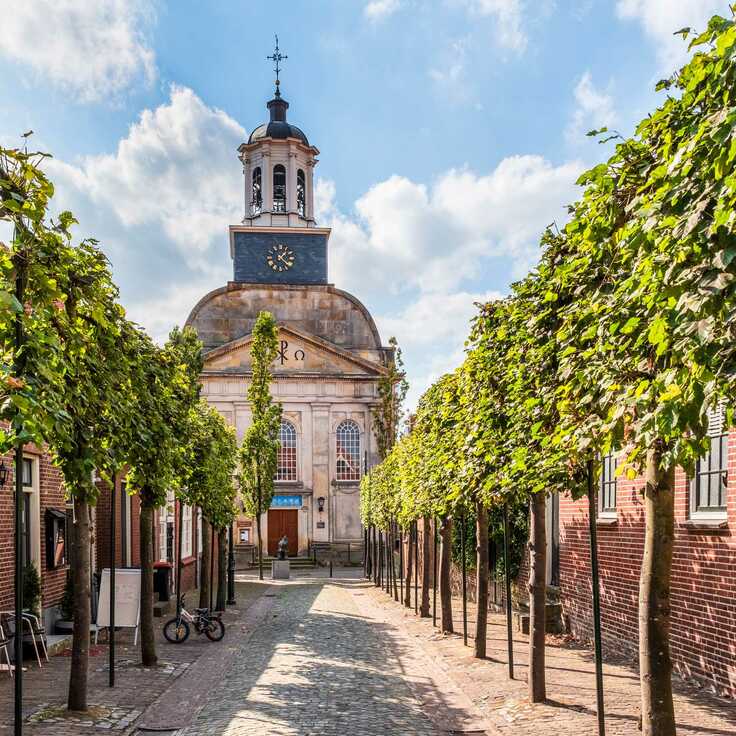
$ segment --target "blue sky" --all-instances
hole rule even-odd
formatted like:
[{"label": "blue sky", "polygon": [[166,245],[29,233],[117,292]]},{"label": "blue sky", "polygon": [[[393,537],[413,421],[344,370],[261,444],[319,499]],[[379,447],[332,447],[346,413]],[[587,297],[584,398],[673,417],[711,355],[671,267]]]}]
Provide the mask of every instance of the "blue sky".
[{"label": "blue sky", "polygon": [[57,186],[56,207],[73,210],[81,222],[78,235],[97,237],[110,258],[129,314],[161,339],[206,292],[231,278],[226,226],[242,219],[242,172],[234,149],[266,116],[265,104],[272,94],[273,73],[267,60],[276,31],[286,54],[281,89],[290,103],[289,116],[321,150],[317,187],[320,224],[332,227],[330,279],[362,299],[375,315],[384,340],[395,333],[404,349],[414,399],[434,378],[459,363],[474,301],[504,293],[536,260],[539,233],[548,222],[564,220],[565,204],[576,196],[575,177],[607,151],[584,134],[605,124],[627,133],[658,102],[653,85],[686,58],[685,45],[671,33],[686,24],[702,29],[712,12],[729,13],[727,0],[289,0],[281,3],[259,0],[196,2],[192,0],[27,0],[6,17],[0,46],[0,143],[18,146],[20,133],[33,128],[35,146],[55,155],[48,168]]}]

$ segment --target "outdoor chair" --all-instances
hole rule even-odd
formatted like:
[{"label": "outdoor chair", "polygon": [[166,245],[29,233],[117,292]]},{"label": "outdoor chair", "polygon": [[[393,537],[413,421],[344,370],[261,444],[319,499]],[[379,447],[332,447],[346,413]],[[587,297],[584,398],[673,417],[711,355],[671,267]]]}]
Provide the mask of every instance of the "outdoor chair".
[{"label": "outdoor chair", "polygon": [[[49,661],[45,638],[46,633],[38,618],[34,615],[30,613],[24,612],[22,616],[21,637],[24,632],[30,635],[38,663],[40,669],[42,667],[42,663],[38,645],[38,641],[40,640],[42,650],[46,661]],[[15,616],[14,612],[0,612],[0,622],[8,634],[13,636],[17,635]]]},{"label": "outdoor chair", "polygon": [[10,660],[10,655],[9,651],[8,646],[11,640],[9,636],[6,633],[5,628],[0,620],[0,650],[4,651],[6,660],[11,678],[14,676],[13,672],[14,668]]}]

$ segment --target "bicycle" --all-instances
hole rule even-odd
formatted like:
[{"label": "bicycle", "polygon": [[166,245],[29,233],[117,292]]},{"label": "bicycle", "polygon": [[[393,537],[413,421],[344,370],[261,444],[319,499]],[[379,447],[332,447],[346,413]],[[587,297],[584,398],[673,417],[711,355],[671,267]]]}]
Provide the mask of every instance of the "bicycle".
[{"label": "bicycle", "polygon": [[193,614],[188,612],[184,605],[184,594],[180,600],[180,614],[166,622],[163,632],[166,639],[172,643],[183,643],[190,636],[190,623],[194,625],[195,631],[200,635],[204,634],[210,641],[216,642],[221,640],[225,633],[225,627],[221,620],[221,613],[211,613],[208,608],[195,608]]}]

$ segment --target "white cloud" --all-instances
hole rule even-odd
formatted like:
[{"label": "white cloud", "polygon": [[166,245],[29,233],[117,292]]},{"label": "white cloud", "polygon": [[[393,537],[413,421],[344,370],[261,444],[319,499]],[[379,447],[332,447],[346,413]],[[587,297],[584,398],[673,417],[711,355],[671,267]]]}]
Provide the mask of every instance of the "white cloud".
[{"label": "white cloud", "polygon": [[469,334],[471,318],[477,313],[475,303],[501,298],[502,294],[496,291],[479,292],[456,291],[451,294],[424,294],[401,310],[377,317],[377,325],[384,341],[391,336],[396,337],[403,352],[411,377],[410,391],[407,397],[407,405],[413,407],[422,393],[443,374],[456,368],[464,359],[464,342]]},{"label": "white cloud", "polygon": [[576,196],[575,180],[582,169],[580,162],[568,162],[556,167],[540,156],[525,155],[505,158],[490,174],[480,175],[468,169],[451,170],[442,175],[429,187],[395,175],[374,186],[356,202],[354,215],[346,217],[334,204],[334,185],[319,180],[316,191],[321,223],[333,228],[331,240],[331,279],[363,293],[403,293],[415,289],[425,292],[446,293],[456,288],[465,280],[483,277],[495,258],[509,259],[515,276],[523,273],[536,259],[539,236],[547,223],[565,218],[564,205]]},{"label": "white cloud", "polygon": [[146,38],[155,21],[155,13],[151,0],[95,0],[91,2],[75,0],[28,0],[15,3],[3,13],[3,29],[0,35],[0,54],[29,67],[35,72],[85,102],[113,97],[141,78],[149,83],[156,76],[155,55]]},{"label": "white cloud", "polygon": [[606,126],[610,127],[616,124],[618,119],[610,91],[600,91],[594,84],[590,72],[586,71],[581,77],[574,89],[574,95],[576,106],[571,120],[565,134],[570,143],[580,143],[588,131]]},{"label": "white cloud", "polygon": [[523,20],[525,8],[522,0],[461,0],[469,12],[474,15],[491,17],[495,24],[495,32],[498,43],[503,47],[522,54],[528,45],[528,37],[523,26]]},{"label": "white cloud", "polygon": [[671,73],[688,58],[687,43],[681,37],[672,35],[681,28],[688,26],[700,31],[705,30],[709,18],[715,13],[728,14],[728,3],[724,0],[618,0],[616,8],[619,17],[628,20],[637,20],[655,44],[663,73]]},{"label": "white cloud", "polygon": [[364,8],[363,12],[365,17],[372,22],[377,22],[385,20],[399,10],[401,6],[401,0],[371,0]]},{"label": "white cloud", "polygon": [[462,38],[452,41],[442,56],[441,63],[431,68],[429,72],[430,78],[441,87],[442,93],[451,95],[457,100],[468,99],[468,87],[466,71],[468,56],[469,38]]},{"label": "white cloud", "polygon": [[243,212],[242,175],[235,148],[244,140],[245,130],[223,111],[209,107],[188,88],[172,86],[169,101],[153,110],[144,110],[125,138],[120,141],[115,153],[88,157],[76,165],[51,160],[49,168],[54,178],[83,195],[96,206],[106,208],[126,228],[145,225],[158,225],[190,267],[207,270],[209,250],[215,237],[229,224],[241,220]]}]

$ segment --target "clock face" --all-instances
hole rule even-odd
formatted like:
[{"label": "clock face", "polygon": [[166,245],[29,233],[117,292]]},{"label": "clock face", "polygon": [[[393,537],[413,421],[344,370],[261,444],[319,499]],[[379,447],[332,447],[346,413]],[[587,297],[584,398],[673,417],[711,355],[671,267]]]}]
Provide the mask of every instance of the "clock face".
[{"label": "clock face", "polygon": [[278,272],[282,272],[291,268],[294,264],[295,260],[295,256],[293,251],[285,245],[280,243],[274,245],[268,250],[266,258],[267,263],[271,269]]}]

